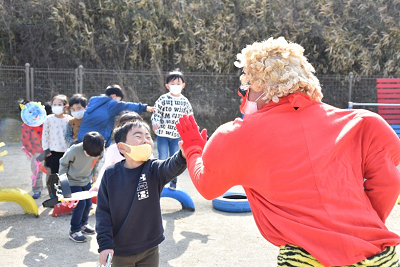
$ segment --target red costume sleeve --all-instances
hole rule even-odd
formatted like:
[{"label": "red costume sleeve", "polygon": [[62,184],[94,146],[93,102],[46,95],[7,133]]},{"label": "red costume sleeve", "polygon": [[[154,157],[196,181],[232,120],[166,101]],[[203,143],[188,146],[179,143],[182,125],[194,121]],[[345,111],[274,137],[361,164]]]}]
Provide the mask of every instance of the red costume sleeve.
[{"label": "red costume sleeve", "polygon": [[[185,152],[186,153],[188,170],[191,178],[196,188],[203,197],[209,200],[213,199],[222,195],[232,187],[239,184],[241,173],[246,170],[240,163],[241,156],[239,155],[241,150],[240,147],[242,144],[240,140],[234,141],[238,134],[230,131],[241,124],[241,120],[237,120],[234,122],[230,122],[220,126],[218,134],[212,136],[208,142],[209,143],[213,142],[213,146],[205,146],[204,151],[198,146],[189,147]],[[235,145],[226,146],[225,144],[233,144],[226,139],[232,140]],[[222,140],[227,141],[228,142],[219,142]],[[225,133],[230,132],[229,136]]]},{"label": "red costume sleeve", "polygon": [[364,183],[365,192],[369,198],[373,207],[376,211],[383,222],[387,219],[397,200],[400,189],[400,173],[396,167],[400,162],[400,143],[398,138],[389,125],[380,117],[368,117],[364,119],[368,130],[364,132],[368,133],[367,134],[365,139],[369,141],[369,146],[364,146],[366,155],[364,165],[364,177],[366,180]]}]

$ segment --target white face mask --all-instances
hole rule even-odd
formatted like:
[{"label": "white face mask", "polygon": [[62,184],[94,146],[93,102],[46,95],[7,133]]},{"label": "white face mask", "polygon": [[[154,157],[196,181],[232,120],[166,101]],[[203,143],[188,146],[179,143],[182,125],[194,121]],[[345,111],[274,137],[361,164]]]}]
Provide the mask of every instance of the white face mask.
[{"label": "white face mask", "polygon": [[79,111],[71,112],[72,116],[78,119],[79,119],[83,118],[85,111],[86,110],[81,110]]},{"label": "white face mask", "polygon": [[64,106],[52,106],[52,111],[55,115],[59,115],[63,113]]},{"label": "white face mask", "polygon": [[265,93],[264,91],[255,101],[249,101],[247,96],[246,101],[242,109],[242,113],[246,115],[252,114],[258,111],[257,102]]},{"label": "white face mask", "polygon": [[176,95],[180,95],[182,90],[182,85],[169,85],[170,91],[171,94]]}]

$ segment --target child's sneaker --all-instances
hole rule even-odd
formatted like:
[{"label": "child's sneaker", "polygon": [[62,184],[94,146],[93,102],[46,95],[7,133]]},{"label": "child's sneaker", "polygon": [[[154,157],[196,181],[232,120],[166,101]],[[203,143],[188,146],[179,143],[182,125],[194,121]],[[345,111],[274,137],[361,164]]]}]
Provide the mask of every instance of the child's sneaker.
[{"label": "child's sneaker", "polygon": [[169,189],[174,190],[176,190],[176,187],[177,185],[175,181],[171,181],[169,184]]},{"label": "child's sneaker", "polygon": [[40,191],[38,192],[34,192],[34,194],[32,196],[33,199],[37,199],[41,196],[41,192]]},{"label": "child's sneaker", "polygon": [[88,224],[83,225],[81,228],[81,232],[84,234],[89,234],[87,235],[95,234],[95,229],[87,223]]},{"label": "child's sneaker", "polygon": [[86,242],[87,240],[87,238],[83,235],[81,231],[78,230],[73,232],[71,231],[69,232],[69,236],[72,241],[79,243]]}]

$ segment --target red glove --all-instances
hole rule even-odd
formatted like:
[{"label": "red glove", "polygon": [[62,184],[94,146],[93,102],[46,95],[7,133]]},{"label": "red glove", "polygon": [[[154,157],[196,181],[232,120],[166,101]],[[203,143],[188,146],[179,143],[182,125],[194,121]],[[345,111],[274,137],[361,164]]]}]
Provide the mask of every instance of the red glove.
[{"label": "red glove", "polygon": [[183,117],[179,118],[179,123],[176,124],[176,127],[179,133],[181,138],[183,141],[183,149],[185,150],[190,147],[195,145],[199,146],[203,149],[207,141],[207,130],[203,129],[200,135],[199,128],[193,116],[194,115],[183,115]]}]

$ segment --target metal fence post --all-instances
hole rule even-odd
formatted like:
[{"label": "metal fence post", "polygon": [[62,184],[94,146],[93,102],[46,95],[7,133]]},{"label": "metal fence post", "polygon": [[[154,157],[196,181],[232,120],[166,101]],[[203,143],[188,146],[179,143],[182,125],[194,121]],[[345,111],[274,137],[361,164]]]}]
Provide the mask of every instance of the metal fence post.
[{"label": "metal fence post", "polygon": [[81,64],[78,68],[79,84],[79,88],[80,94],[83,94],[83,67]]},{"label": "metal fence post", "polygon": [[78,68],[76,68],[75,71],[75,93],[79,93],[78,82],[78,78],[79,80],[78,75]]},{"label": "metal fence post", "polygon": [[30,68],[30,79],[31,87],[30,85],[31,96],[31,100],[34,101],[34,68]]},{"label": "metal fence post", "polygon": [[27,101],[31,100],[30,96],[29,75],[29,70],[30,64],[28,63],[25,64],[25,68],[26,84],[26,99]]},{"label": "metal fence post", "polygon": [[354,75],[353,77],[353,72],[350,72],[349,77],[349,100],[347,101],[351,102],[352,92],[352,87],[353,79]]}]

